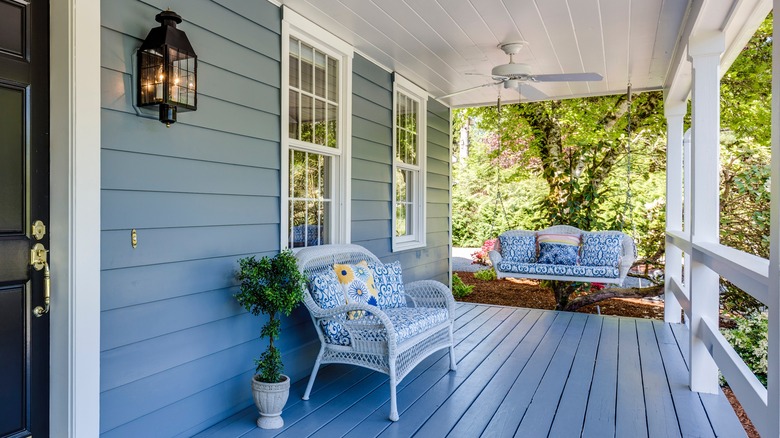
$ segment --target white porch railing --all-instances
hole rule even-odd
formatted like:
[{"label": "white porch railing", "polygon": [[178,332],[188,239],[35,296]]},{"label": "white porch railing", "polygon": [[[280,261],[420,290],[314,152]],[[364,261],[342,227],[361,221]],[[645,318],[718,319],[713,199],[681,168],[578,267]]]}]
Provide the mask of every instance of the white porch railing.
[{"label": "white porch railing", "polygon": [[[665,294],[665,318],[667,322],[679,323],[681,308],[690,326],[690,386],[693,391],[717,392],[717,370],[721,372],[760,434],[767,437],[780,436],[780,309],[780,134],[780,74],[773,74],[772,126],[771,233],[770,260],[719,244],[719,60],[723,50],[723,35],[716,32],[703,32],[689,41],[689,57],[693,65],[692,116],[692,135],[682,135],[685,102],[665,108],[668,125],[667,172],[667,212]],[[719,331],[719,277],[723,277],[767,306],[769,310],[768,384],[766,389]],[[780,45],[773,46],[773,69],[777,72],[780,65]],[[780,6],[780,0],[775,0],[775,6]]]},{"label": "white porch railing", "polygon": [[[702,322],[697,330],[690,330],[691,338],[703,343],[751,420],[762,435],[771,436],[767,433],[768,419],[777,416],[769,411],[768,402],[768,392],[721,333],[718,328],[719,315],[700,315]],[[668,231],[666,238],[667,248],[673,247],[679,249],[681,254],[688,254],[693,262],[701,263],[721,276],[727,279],[755,298],[766,303],[768,294],[768,260],[722,245],[713,243],[695,244],[686,239],[681,231]],[[681,271],[668,271],[666,279],[666,300],[673,299],[679,302],[688,320],[694,317],[691,311],[691,301],[688,286],[682,277]],[[706,291],[717,297],[719,290]],[[696,373],[695,368],[691,367],[691,373]],[[679,319],[671,321],[666,322],[679,322]]]},{"label": "white porch railing", "polygon": [[[719,182],[720,86],[719,62],[723,49],[723,34],[716,32],[703,32],[689,41],[688,54],[693,65],[692,114],[692,135],[682,135],[686,104],[668,105],[666,112],[668,126],[667,173],[665,321],[679,324],[681,308],[690,326],[690,386],[693,391],[713,393],[718,390],[718,370],[722,373],[753,423],[762,436],[780,436],[780,324],[780,185],[780,118],[780,74],[773,75],[772,119],[771,256],[769,260],[719,244]],[[769,307],[768,385],[766,389],[719,331],[719,277],[724,278]],[[773,67],[776,72],[780,66],[780,45],[773,46]],[[775,0],[775,6],[780,6],[780,0]]]}]

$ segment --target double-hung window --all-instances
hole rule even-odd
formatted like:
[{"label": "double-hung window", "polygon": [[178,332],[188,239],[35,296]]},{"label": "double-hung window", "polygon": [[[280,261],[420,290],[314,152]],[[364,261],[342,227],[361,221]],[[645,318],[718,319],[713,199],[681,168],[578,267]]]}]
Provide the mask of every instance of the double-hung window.
[{"label": "double-hung window", "polygon": [[393,190],[394,194],[393,211],[393,250],[396,251],[425,246],[425,193],[426,127],[427,96],[423,89],[395,73],[394,78],[394,127]]},{"label": "double-hung window", "polygon": [[294,248],[334,243],[349,242],[349,139],[348,124],[350,109],[351,48],[344,43],[289,9],[285,8],[283,31],[283,74],[282,189],[286,196],[282,203],[282,247]]}]

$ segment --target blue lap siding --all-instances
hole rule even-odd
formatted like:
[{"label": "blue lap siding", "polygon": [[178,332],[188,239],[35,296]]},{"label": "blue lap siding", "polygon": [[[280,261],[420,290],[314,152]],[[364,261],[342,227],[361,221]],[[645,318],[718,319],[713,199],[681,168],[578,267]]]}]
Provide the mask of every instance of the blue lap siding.
[{"label": "blue lap siding", "polygon": [[[267,1],[217,0],[104,0],[101,5],[102,200],[101,221],[101,433],[105,436],[190,436],[251,405],[249,382],[254,369],[253,360],[264,346],[257,338],[263,320],[248,314],[234,302],[236,258],[252,254],[269,255],[279,252],[281,193],[281,10]],[[428,248],[396,254],[390,253],[392,75],[356,54],[353,78],[352,228],[353,242],[366,245],[385,260],[401,260],[407,279],[436,278],[446,282],[449,252],[449,136],[449,109],[434,101],[429,102]],[[154,15],[169,7],[185,19],[179,27],[186,32],[199,57],[197,112],[180,113],[178,122],[169,128],[155,120],[139,116],[133,106],[133,55],[154,23]],[[285,321],[281,343],[287,374],[295,381],[309,374],[319,344],[307,313],[301,308]],[[131,247],[130,229],[138,230],[138,248]]]}]

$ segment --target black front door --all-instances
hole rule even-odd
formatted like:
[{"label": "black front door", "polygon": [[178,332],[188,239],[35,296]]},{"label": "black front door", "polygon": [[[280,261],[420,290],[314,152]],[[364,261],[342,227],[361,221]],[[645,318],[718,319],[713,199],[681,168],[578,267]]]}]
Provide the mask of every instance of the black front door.
[{"label": "black front door", "polygon": [[49,314],[39,311],[41,316],[34,316],[34,307],[44,308],[44,271],[31,268],[31,248],[36,244],[49,248],[49,237],[40,227],[34,233],[32,223],[39,220],[49,226],[49,63],[48,0],[0,0],[0,437],[49,436]]}]

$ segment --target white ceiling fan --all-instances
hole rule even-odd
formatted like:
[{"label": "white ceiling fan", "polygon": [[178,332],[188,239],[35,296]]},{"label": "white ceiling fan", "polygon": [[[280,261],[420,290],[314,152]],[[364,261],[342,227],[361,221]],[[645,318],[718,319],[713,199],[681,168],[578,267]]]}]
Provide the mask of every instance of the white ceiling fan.
[{"label": "white ceiling fan", "polygon": [[[529,84],[535,82],[561,82],[584,81],[599,81],[603,79],[601,75],[592,72],[582,73],[544,74],[532,75],[530,65],[521,63],[515,63],[513,58],[528,44],[524,42],[504,43],[499,46],[510,58],[509,63],[496,66],[492,69],[490,77],[495,81],[465,89],[439,97],[439,99],[447,98],[481,88],[503,84],[504,88],[518,90],[527,100],[541,100],[547,97],[543,92]],[[487,76],[482,74],[472,73],[465,74]]]}]

